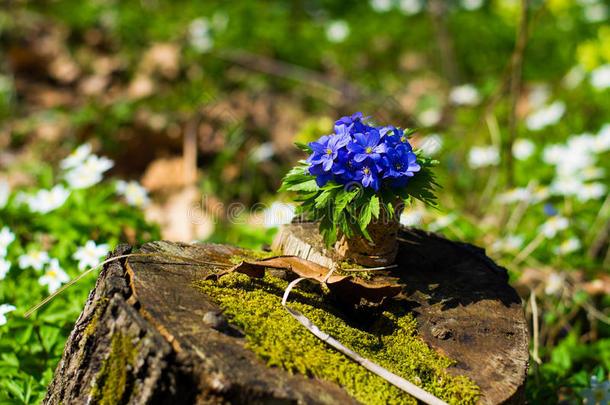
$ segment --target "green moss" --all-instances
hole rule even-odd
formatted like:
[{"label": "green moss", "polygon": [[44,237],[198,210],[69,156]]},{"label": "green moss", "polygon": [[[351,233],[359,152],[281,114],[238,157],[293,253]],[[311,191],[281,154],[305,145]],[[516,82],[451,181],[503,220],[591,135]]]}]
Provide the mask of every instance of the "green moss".
[{"label": "green moss", "polygon": [[240,255],[233,255],[228,259],[234,264],[238,264],[243,261],[250,260],[261,260],[281,255],[281,252],[270,252],[255,250],[244,249]]},{"label": "green moss", "polygon": [[[201,281],[194,284],[219,305],[227,307],[225,314],[235,324],[244,329],[248,342],[248,347],[260,356],[268,365],[281,367],[287,370],[332,381],[342,386],[356,399],[366,404],[388,404],[417,403],[414,399],[323,343],[311,334],[289,315],[281,306],[281,296],[288,282],[267,275],[264,279],[252,279],[242,274],[230,274],[217,281]],[[290,305],[302,312],[324,331],[332,335],[345,345],[397,374],[406,378],[447,401],[456,404],[468,404],[476,402],[480,390],[473,382],[465,377],[450,376],[445,370],[453,361],[440,355],[427,346],[417,335],[415,318],[399,306],[370,317],[369,326],[356,325],[331,306],[327,296],[321,295],[315,286],[299,285],[292,292]]]},{"label": "green moss", "polygon": [[88,338],[94,332],[102,312],[104,307],[104,303],[108,301],[108,298],[104,297],[101,297],[96,304],[95,312],[87,326],[83,332],[83,337]]},{"label": "green moss", "polygon": [[128,402],[129,398],[135,392],[132,379],[128,377],[127,369],[129,364],[133,365],[134,360],[137,353],[137,349],[129,336],[124,336],[118,332],[113,335],[111,345],[111,350],[109,356],[103,363],[90,394],[91,399],[90,403],[114,405]]}]

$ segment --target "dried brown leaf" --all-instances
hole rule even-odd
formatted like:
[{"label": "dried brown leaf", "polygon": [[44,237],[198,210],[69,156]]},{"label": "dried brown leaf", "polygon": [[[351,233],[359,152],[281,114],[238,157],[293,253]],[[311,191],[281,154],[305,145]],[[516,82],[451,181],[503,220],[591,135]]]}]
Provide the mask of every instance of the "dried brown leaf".
[{"label": "dried brown leaf", "polygon": [[[317,280],[318,282],[323,283],[330,270],[326,267],[311,261],[295,256],[278,256],[262,260],[254,261],[244,261],[229,269],[218,273],[206,276],[206,280],[216,280],[224,275],[236,272],[245,274],[251,277],[262,278],[265,273],[265,269],[269,268],[291,272],[298,276]],[[326,284],[331,292],[337,296],[340,300],[357,303],[362,298],[372,302],[379,302],[385,297],[393,297],[401,291],[401,285],[381,284],[371,284],[350,276],[332,274],[326,281]]]}]

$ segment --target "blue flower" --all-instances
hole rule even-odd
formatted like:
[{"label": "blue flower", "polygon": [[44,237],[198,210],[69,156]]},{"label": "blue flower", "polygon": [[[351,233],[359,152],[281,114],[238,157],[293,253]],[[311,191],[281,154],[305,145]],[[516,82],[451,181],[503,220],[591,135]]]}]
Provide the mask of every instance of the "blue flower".
[{"label": "blue flower", "polygon": [[373,161],[369,159],[367,159],[359,170],[362,176],[362,185],[365,187],[371,187],[375,190],[379,190],[379,179],[378,175],[377,168]]},{"label": "blue flower", "polygon": [[337,157],[339,149],[345,146],[351,139],[345,135],[335,135],[325,136],[321,137],[318,141],[309,143],[309,145],[315,152],[308,158],[307,163],[314,164],[321,163],[326,172],[331,170],[334,161]]},{"label": "blue flower", "polygon": [[383,164],[385,171],[383,178],[388,178],[392,179],[392,187],[401,187],[405,185],[409,177],[413,177],[415,173],[421,169],[420,165],[418,164],[416,155],[408,148],[404,144],[400,144],[393,148],[388,149],[388,153],[383,158]]},{"label": "blue flower", "polygon": [[357,133],[353,135],[354,141],[349,143],[347,146],[348,151],[354,153],[354,160],[357,162],[361,162],[368,158],[372,159],[373,161],[377,161],[381,158],[381,154],[386,152],[387,148],[385,144],[380,142],[380,133],[376,130],[368,131],[368,134]]}]

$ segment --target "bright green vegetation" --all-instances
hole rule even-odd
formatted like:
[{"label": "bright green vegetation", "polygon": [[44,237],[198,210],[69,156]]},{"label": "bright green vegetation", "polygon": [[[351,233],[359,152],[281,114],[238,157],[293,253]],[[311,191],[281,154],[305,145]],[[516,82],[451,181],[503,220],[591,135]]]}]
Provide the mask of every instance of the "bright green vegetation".
[{"label": "bright green vegetation", "polygon": [[[271,366],[281,367],[289,371],[333,381],[346,389],[348,393],[365,404],[390,404],[417,403],[412,398],[322,342],[310,333],[281,306],[281,296],[288,283],[267,274],[264,279],[250,279],[247,275],[235,273],[223,277],[217,281],[199,281],[195,286],[220,305],[227,307],[225,314],[233,324],[244,329],[249,347]],[[416,322],[411,314],[399,308],[387,309],[377,316],[371,326],[364,327],[345,320],[313,286],[301,288],[297,286],[291,295],[290,305],[312,320],[320,329],[330,334],[342,343],[391,371],[406,378],[450,403],[459,404],[475,403],[479,388],[467,378],[451,376],[444,371],[453,361],[438,354],[431,349],[417,336]]]}]

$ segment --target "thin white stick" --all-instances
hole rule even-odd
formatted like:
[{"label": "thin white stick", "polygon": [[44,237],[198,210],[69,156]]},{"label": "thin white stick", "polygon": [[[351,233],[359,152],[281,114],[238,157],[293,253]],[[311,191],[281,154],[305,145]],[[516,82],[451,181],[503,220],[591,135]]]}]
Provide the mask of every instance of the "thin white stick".
[{"label": "thin white stick", "polygon": [[66,284],[32,308],[25,313],[23,317],[27,317],[32,313],[50,301],[62,292],[77,282],[91,272],[108,263],[125,258],[132,257],[149,257],[153,256],[171,258],[195,262],[194,265],[211,265],[227,267],[234,266],[225,263],[213,262],[172,255],[157,253],[152,253],[148,254],[144,253],[136,253],[132,254],[128,254],[112,257],[85,271],[77,277],[71,280]]},{"label": "thin white stick", "polygon": [[[340,343],[327,333],[320,330],[313,322],[296,310],[291,308],[286,305],[289,294],[293,287],[301,281],[308,278],[302,277],[292,281],[287,287],[282,298],[282,305],[293,317],[313,334],[321,340],[347,356],[359,364],[380,377],[419,400],[430,405],[449,405],[437,397],[399,376],[367,359]],[[332,274],[332,268],[327,277]]]},{"label": "thin white stick", "polygon": [[515,258],[512,263],[513,266],[515,266],[522,262],[526,258],[543,242],[545,238],[545,234],[541,232],[537,235],[535,239],[526,246]]},{"label": "thin white stick", "polygon": [[532,356],[534,360],[539,364],[543,364],[538,354],[539,334],[539,317],[537,305],[536,300],[536,296],[534,291],[532,288],[530,296],[530,302],[532,310],[533,335],[533,352]]}]

